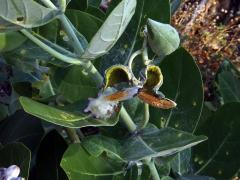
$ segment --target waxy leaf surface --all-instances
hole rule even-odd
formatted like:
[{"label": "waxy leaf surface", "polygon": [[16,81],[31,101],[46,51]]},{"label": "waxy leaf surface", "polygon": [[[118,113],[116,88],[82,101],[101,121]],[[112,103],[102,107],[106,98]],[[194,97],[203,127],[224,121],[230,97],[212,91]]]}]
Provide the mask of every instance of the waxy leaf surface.
[{"label": "waxy leaf surface", "polygon": [[14,30],[24,28],[31,28],[40,26],[45,24],[57,17],[60,13],[58,10],[54,10],[43,6],[32,0],[0,0],[0,33],[1,31]]},{"label": "waxy leaf surface", "polygon": [[99,30],[92,39],[88,47],[85,52],[82,56],[82,58],[87,59],[94,59],[107,53],[114,45],[122,34],[126,28],[132,17],[135,11],[136,5],[136,0],[122,0],[118,5],[112,12],[108,17]]},{"label": "waxy leaf surface", "polygon": [[104,120],[102,119],[96,119],[86,114],[81,113],[86,106],[84,105],[86,104],[78,104],[75,106],[68,109],[63,110],[59,108],[49,106],[38,102],[26,97],[20,97],[20,102],[24,110],[28,113],[32,115],[52,123],[66,127],[70,127],[74,128],[90,126],[111,126],[115,125],[118,121],[118,115],[114,115],[112,118]]}]

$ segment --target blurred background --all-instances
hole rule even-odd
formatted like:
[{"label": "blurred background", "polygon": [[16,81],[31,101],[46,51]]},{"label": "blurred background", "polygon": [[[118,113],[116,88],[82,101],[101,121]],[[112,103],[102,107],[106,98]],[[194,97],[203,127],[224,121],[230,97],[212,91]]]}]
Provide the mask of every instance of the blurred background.
[{"label": "blurred background", "polygon": [[173,16],[172,17],[172,23],[178,30],[182,38],[182,44],[192,55],[196,60],[202,72],[205,88],[205,100],[213,101],[216,98],[214,92],[214,82],[215,76],[223,60],[230,60],[239,71],[240,69],[240,0],[181,0],[183,1],[173,0],[172,5]]}]

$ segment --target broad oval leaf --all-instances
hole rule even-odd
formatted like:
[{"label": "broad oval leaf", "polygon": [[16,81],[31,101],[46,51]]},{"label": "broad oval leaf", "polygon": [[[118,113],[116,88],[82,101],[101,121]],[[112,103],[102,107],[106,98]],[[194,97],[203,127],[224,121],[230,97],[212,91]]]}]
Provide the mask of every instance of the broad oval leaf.
[{"label": "broad oval leaf", "polygon": [[207,139],[205,136],[196,136],[190,133],[185,132],[173,129],[174,128],[164,128],[160,129],[153,127],[151,128],[147,128],[140,132],[139,131],[139,136],[133,136],[127,139],[125,139],[123,143],[121,143],[114,139],[100,135],[87,138],[83,143],[83,145],[88,151],[88,152],[94,156],[98,156],[104,152],[106,152],[110,156],[116,160],[116,158],[121,161],[136,161],[141,160],[147,157],[163,157],[171,155],[184,150],[193,146]]},{"label": "broad oval leaf", "polygon": [[17,165],[20,169],[20,177],[22,177],[26,179],[28,179],[29,171],[30,166],[31,154],[30,150],[21,143],[14,143],[10,144],[5,145],[7,146],[1,147],[0,145],[0,167],[4,167],[6,168],[12,165]]},{"label": "broad oval leaf", "polygon": [[114,126],[118,121],[118,114],[114,115],[112,118],[104,120],[98,119],[93,118],[86,114],[81,113],[85,107],[86,108],[82,103],[75,107],[64,110],[54,107],[49,106],[38,102],[26,97],[20,97],[20,102],[24,110],[28,113],[32,115],[52,123],[66,127],[78,128],[80,127],[93,126],[97,127],[98,126]]},{"label": "broad oval leaf", "polygon": [[62,168],[64,169],[70,180],[75,180],[71,177],[80,177],[84,175],[87,176],[99,176],[114,175],[121,174],[123,169],[122,163],[117,163],[113,161],[108,160],[106,157],[102,156],[96,157],[92,156],[79,144],[73,144],[71,145],[70,145],[66,152],[65,152],[63,157],[61,163]]},{"label": "broad oval leaf", "polygon": [[171,128],[164,128],[160,129],[153,127],[154,128],[149,128],[143,129],[143,132],[141,132],[139,137],[131,137],[124,142],[122,155],[123,159],[130,161],[134,161],[143,159],[147,157],[163,157],[171,155],[196,145],[207,139],[207,137],[205,136],[196,136],[190,133],[185,132],[181,131]]},{"label": "broad oval leaf", "polygon": [[66,15],[78,31],[85,36],[88,41],[90,41],[92,38],[97,32],[101,26],[103,22],[102,21],[102,20],[92,15],[85,12],[84,12],[77,10],[70,9],[65,11]]},{"label": "broad oval leaf", "polygon": [[240,125],[239,117],[240,107],[240,102],[234,102],[232,103],[228,103],[224,105],[216,111],[213,115],[206,119],[202,118],[200,122],[196,132],[198,134],[203,133],[209,137],[208,141],[201,144],[196,148],[193,148],[193,161],[195,166],[196,174],[205,174],[214,177],[218,180],[222,180],[231,179],[239,169],[240,165],[240,160],[239,153],[238,149],[240,149],[239,133]]},{"label": "broad oval leaf", "polygon": [[[1,21],[0,28],[0,33],[1,31],[12,30],[16,30],[16,25],[19,29],[22,28],[28,28],[37,27],[45,24],[57,17],[60,13],[60,11],[59,10],[55,10],[48,8],[45,7],[32,0],[0,0],[0,17]],[[6,22],[4,23],[1,22]]]},{"label": "broad oval leaf", "polygon": [[86,99],[86,97],[96,97],[99,90],[100,89],[96,88],[96,83],[90,78],[92,77],[87,76],[84,70],[81,66],[69,66],[71,67],[63,68],[58,68],[55,72],[53,78],[59,92],[62,95],[69,101],[71,102],[75,102],[84,99]]},{"label": "broad oval leaf", "polygon": [[114,45],[122,34],[126,28],[132,17],[135,11],[136,5],[136,0],[122,0],[118,5],[112,12],[108,17],[104,23],[99,30],[92,39],[88,47],[82,56],[83,59],[95,59],[98,57],[103,55],[109,51]]},{"label": "broad oval leaf", "polygon": [[169,110],[165,110],[150,108],[150,121],[154,123],[155,125],[163,127],[170,126],[182,130],[190,132],[194,132],[199,121],[202,109],[203,103],[203,87],[202,83],[201,74],[194,60],[188,52],[184,48],[180,48],[173,53],[165,58],[160,65],[162,72],[164,80],[163,84],[159,90],[168,98],[174,100],[177,104],[177,108]]}]

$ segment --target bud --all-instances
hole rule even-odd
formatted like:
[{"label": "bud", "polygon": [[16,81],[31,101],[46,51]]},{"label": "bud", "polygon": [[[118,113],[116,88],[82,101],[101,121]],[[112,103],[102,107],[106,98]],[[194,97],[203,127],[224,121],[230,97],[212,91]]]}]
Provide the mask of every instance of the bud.
[{"label": "bud", "polygon": [[20,173],[20,169],[19,167],[15,165],[11,165],[10,167],[6,168],[0,168],[0,180],[21,180],[24,178],[18,177]]},{"label": "bud", "polygon": [[159,56],[163,56],[171,54],[173,52],[179,47],[180,41],[179,35],[175,28],[168,24],[164,24],[153,20],[152,19],[148,19],[147,24],[148,42],[153,52]]}]

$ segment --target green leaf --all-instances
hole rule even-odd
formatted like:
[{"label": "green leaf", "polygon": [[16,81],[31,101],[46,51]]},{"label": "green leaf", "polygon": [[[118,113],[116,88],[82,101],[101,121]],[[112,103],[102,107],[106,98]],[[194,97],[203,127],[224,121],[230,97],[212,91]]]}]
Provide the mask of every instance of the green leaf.
[{"label": "green leaf", "polygon": [[85,36],[88,41],[90,41],[92,38],[97,32],[101,26],[103,22],[102,21],[102,20],[88,13],[77,10],[66,10],[66,15],[78,31]]},{"label": "green leaf", "polygon": [[94,6],[98,8],[100,5],[102,0],[88,0],[88,4],[92,6]]},{"label": "green leaf", "polygon": [[86,75],[84,70],[82,67],[78,66],[70,66],[72,67],[62,68],[58,68],[54,74],[54,81],[60,94],[64,96],[67,100],[71,102],[75,102],[80,100],[85,99],[88,97],[96,97],[99,90],[96,86],[95,82],[90,77]]},{"label": "green leaf", "polygon": [[30,164],[31,157],[31,153],[28,148],[26,148],[23,144],[19,143],[11,143],[13,144],[8,144],[5,146],[4,147],[0,147],[0,167],[4,167],[6,168],[12,165],[16,165],[20,168],[21,172],[20,173],[20,177],[25,177],[23,178],[28,179]]},{"label": "green leaf", "polygon": [[96,7],[92,6],[88,6],[88,10],[87,8],[86,12],[96,17],[102,19],[100,20],[104,20],[106,18],[106,14],[100,9]]},{"label": "green leaf", "polygon": [[[4,53],[4,59],[5,57],[7,63],[13,65],[14,68],[25,73],[25,75],[29,74],[29,79],[35,79],[35,81],[41,79],[41,74],[46,72],[48,69],[48,67],[41,66],[39,63],[39,60],[43,60],[41,59],[47,60],[51,58],[51,56],[39,47],[29,40],[27,40],[19,47],[10,52]],[[18,81],[21,79],[16,77],[14,78]],[[24,76],[24,75],[22,72],[22,76]]]},{"label": "green leaf", "polygon": [[82,10],[83,11],[87,9],[88,7],[88,0],[71,0],[69,3],[67,8],[70,9]]},{"label": "green leaf", "polygon": [[119,156],[121,156],[122,148],[121,144],[116,140],[112,138],[109,138],[105,136],[99,135],[95,135],[97,136],[91,136],[84,139],[83,144],[84,148],[93,156],[97,157],[101,155],[104,151],[105,152],[111,157],[114,158],[119,161],[125,161]]},{"label": "green leaf", "polygon": [[185,132],[181,131],[171,128],[165,128],[161,129],[155,128],[149,128],[142,130],[144,131],[140,133],[140,137],[131,137],[124,142],[122,157],[127,160],[129,161],[133,161],[140,160],[147,157],[163,157],[171,155],[184,150],[193,146],[207,139],[205,136],[196,136],[190,133]]},{"label": "green leaf", "polygon": [[194,132],[196,128],[201,114],[203,103],[203,87],[202,83],[201,74],[195,62],[191,56],[187,51],[182,48],[180,48],[173,53],[165,58],[160,65],[162,71],[163,77],[163,84],[159,90],[167,97],[177,103],[177,108],[169,110],[163,110],[150,107],[150,121],[159,127],[170,126],[182,130],[190,132]]},{"label": "green leaf", "polygon": [[78,175],[78,179],[82,179],[80,177],[84,175],[93,176],[115,175],[123,173],[122,172],[123,168],[121,163],[117,163],[113,161],[108,160],[106,157],[102,156],[96,157],[92,156],[86,152],[80,144],[73,144],[71,145],[70,145],[66,152],[65,152],[61,162],[61,165],[65,171],[68,176],[70,180],[75,176],[76,178]]},{"label": "green leaf", "polygon": [[233,102],[240,102],[240,77],[237,71],[230,62],[226,61],[225,60],[222,66],[222,70],[218,75],[218,89],[223,99],[224,103]]},{"label": "green leaf", "polygon": [[17,31],[23,28],[21,27],[16,25],[9,22],[5,20],[0,17],[0,30],[1,34],[3,32],[13,31]]},{"label": "green leaf", "polygon": [[43,6],[32,0],[10,0],[12,1],[6,0],[1,0],[0,3],[1,4],[0,9],[0,19],[4,19],[2,20],[10,23],[10,27],[8,24],[6,27],[6,23],[2,24],[1,22],[0,27],[0,32],[3,31],[9,30],[16,29],[15,27],[13,28],[11,24],[13,24],[22,28],[31,28],[40,26],[45,24],[54,19],[59,13],[60,15],[60,11],[47,8]]},{"label": "green leaf", "polygon": [[40,27],[39,26],[37,31],[38,35],[42,36],[50,41],[54,43],[56,43],[59,29],[60,24],[59,21],[55,20],[52,21],[45,25]]},{"label": "green leaf", "polygon": [[25,111],[30,114],[35,116],[52,123],[66,127],[78,128],[80,127],[93,126],[97,127],[98,126],[114,126],[118,121],[118,114],[114,115],[112,118],[104,120],[98,119],[93,118],[88,115],[82,113],[83,110],[86,106],[87,105],[82,103],[68,109],[63,110],[59,108],[52,107],[38,102],[25,97],[20,97],[19,99],[22,106]]},{"label": "green leaf", "polygon": [[114,139],[103,136],[97,135],[99,136],[93,136],[86,139],[83,143],[83,145],[86,149],[91,155],[98,156],[105,152],[112,157],[121,161],[136,161],[141,160],[147,157],[163,157],[171,155],[191,147],[207,139],[205,136],[195,136],[190,133],[188,133],[170,128],[166,128],[160,129],[154,127],[152,128],[147,128],[140,132],[138,136],[133,136],[127,139],[125,139],[123,143],[121,143]]},{"label": "green leaf", "polygon": [[197,134],[204,133],[209,139],[207,142],[203,143],[196,148],[193,148],[193,160],[196,170],[196,174],[206,174],[210,176],[214,177],[219,180],[223,180],[230,179],[236,174],[239,169],[240,165],[240,161],[238,149],[240,149],[239,134],[240,124],[239,117],[240,107],[240,103],[236,102],[232,102],[224,105],[220,108],[209,118],[200,122],[196,132]]},{"label": "green leaf", "polygon": [[[132,168],[129,170],[128,171],[126,175],[121,174],[119,175],[97,176],[98,175],[86,175],[75,172],[72,172],[71,170],[71,175],[70,173],[68,177],[69,179],[70,180],[79,180],[77,179],[82,180],[136,180],[137,178],[137,172],[136,168]],[[150,180],[150,175],[148,179],[146,179],[146,178],[142,176],[140,177],[144,180]],[[145,173],[145,169],[147,169],[146,167],[144,170]]]},{"label": "green leaf", "polygon": [[181,152],[180,152],[175,156],[171,162],[171,164],[172,170],[180,175],[187,174],[190,172],[191,172],[191,150],[190,148],[185,150]]},{"label": "green leaf", "polygon": [[154,160],[158,173],[160,177],[167,176],[170,174],[171,170],[171,168],[170,163],[166,162],[164,162],[158,159],[163,159],[163,157],[159,157],[161,158],[154,158]]},{"label": "green leaf", "polygon": [[105,54],[112,48],[122,34],[126,28],[132,17],[135,11],[136,5],[136,0],[122,0],[118,5],[112,12],[105,21],[104,23],[99,30],[92,39],[88,47],[82,56],[82,58],[87,59],[96,59],[96,58]]},{"label": "green leaf", "polygon": [[0,33],[0,52],[5,52],[10,51],[18,47],[24,42],[26,41],[26,37],[21,34],[18,32],[7,32],[5,33]]},{"label": "green leaf", "polygon": [[55,95],[55,92],[54,92],[52,87],[50,78],[47,76],[43,76],[43,79],[39,81],[32,83],[32,87],[36,88],[37,90],[38,88],[39,93],[37,98],[43,99],[48,98]]},{"label": "green leaf", "polygon": [[161,57],[168,55],[175,51],[179,46],[180,42],[180,38],[178,33],[175,28],[168,24],[164,24],[153,20],[152,19],[148,19],[147,24],[148,38],[148,42],[151,48],[154,53]]}]

